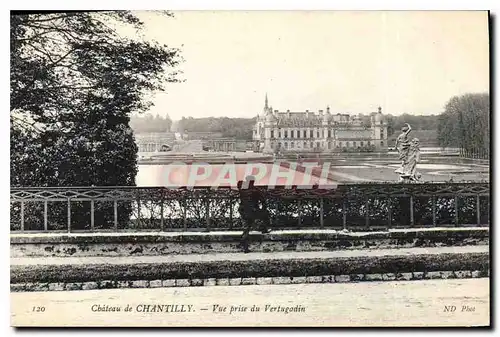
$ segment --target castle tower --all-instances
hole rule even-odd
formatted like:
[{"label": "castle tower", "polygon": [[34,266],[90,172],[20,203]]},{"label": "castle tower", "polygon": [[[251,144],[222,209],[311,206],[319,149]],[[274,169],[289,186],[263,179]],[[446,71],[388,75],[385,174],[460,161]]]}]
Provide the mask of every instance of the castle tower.
[{"label": "castle tower", "polygon": [[381,149],[387,149],[388,144],[387,143],[387,123],[386,123],[382,113],[382,109],[379,105],[378,111],[371,116],[371,121],[373,133],[373,137],[374,143],[376,148]]},{"label": "castle tower", "polygon": [[269,154],[275,153],[271,145],[271,129],[274,129],[275,123],[275,117],[273,114],[272,108],[269,105],[267,93],[266,92],[264,110],[265,111],[264,134],[264,147],[263,152]]},{"label": "castle tower", "polygon": [[328,105],[325,114],[322,110],[321,112],[322,122],[323,149],[325,150],[329,150],[329,143],[330,141],[328,136],[330,116],[330,110]]}]

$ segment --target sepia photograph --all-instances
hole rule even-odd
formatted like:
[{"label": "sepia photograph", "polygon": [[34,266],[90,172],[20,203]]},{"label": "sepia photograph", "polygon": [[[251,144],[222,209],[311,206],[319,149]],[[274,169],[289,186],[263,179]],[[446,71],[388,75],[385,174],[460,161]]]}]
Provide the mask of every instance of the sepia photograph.
[{"label": "sepia photograph", "polygon": [[491,302],[490,283],[491,156],[490,53],[491,17],[488,11],[197,10],[10,11],[10,325],[16,327],[490,327]]}]

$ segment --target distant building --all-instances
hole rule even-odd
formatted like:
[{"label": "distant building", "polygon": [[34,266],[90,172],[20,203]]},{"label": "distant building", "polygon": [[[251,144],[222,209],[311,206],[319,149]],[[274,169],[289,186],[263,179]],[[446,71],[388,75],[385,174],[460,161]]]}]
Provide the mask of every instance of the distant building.
[{"label": "distant building", "polygon": [[173,144],[176,139],[175,133],[171,132],[165,132],[161,133],[141,133],[135,134],[136,143],[138,147],[138,152],[154,152],[169,151],[166,149],[171,149]]},{"label": "distant building", "polygon": [[240,140],[233,138],[214,138],[216,139],[204,140],[204,145],[209,151],[222,152],[243,152],[247,150],[247,142],[244,140]]},{"label": "distant building", "polygon": [[266,93],[265,103],[262,115],[258,115],[253,132],[253,139],[258,150],[266,153],[285,152],[351,152],[374,151],[388,151],[387,136],[387,125],[380,106],[377,112],[371,112],[368,122],[362,120],[363,115],[331,114],[329,106],[325,111],[321,110],[317,113],[311,111],[297,112],[273,110],[268,101]]}]

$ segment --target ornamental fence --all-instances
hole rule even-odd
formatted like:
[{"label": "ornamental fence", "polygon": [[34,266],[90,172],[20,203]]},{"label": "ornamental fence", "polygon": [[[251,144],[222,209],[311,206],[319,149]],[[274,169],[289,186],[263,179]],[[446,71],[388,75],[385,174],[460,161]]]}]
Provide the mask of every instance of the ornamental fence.
[{"label": "ornamental fence", "polygon": [[[227,188],[170,189],[166,188],[116,187],[47,187],[43,188],[12,188],[10,194],[10,232],[22,232],[41,231],[45,232],[168,231],[206,231],[242,229],[243,223],[238,210],[240,199],[238,190]],[[255,187],[264,195],[273,229],[346,229],[354,231],[365,231],[398,228],[489,226],[490,218],[490,184],[486,183],[422,183],[412,184],[388,183],[344,184],[333,189],[267,188]]]},{"label": "ornamental fence", "polygon": [[460,157],[466,158],[477,159],[482,159],[486,160],[490,158],[490,153],[489,148],[481,148],[469,149],[461,148],[460,147],[459,152]]}]

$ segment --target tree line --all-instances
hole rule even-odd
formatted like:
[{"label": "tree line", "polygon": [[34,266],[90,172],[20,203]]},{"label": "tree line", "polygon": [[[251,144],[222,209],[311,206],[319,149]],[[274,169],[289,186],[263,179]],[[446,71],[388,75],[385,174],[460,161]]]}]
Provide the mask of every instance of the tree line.
[{"label": "tree line", "polygon": [[[205,117],[201,118],[183,117],[173,129],[178,132],[212,132],[221,133],[224,137],[228,137],[247,141],[252,139],[253,131],[256,122],[256,118]],[[409,123],[414,130],[436,130],[437,126],[438,116],[434,115],[426,116],[417,116],[408,114],[404,114],[399,116],[386,115],[386,119],[388,124],[388,137],[401,129],[405,123]],[[151,132],[161,132],[166,130],[165,128],[153,125],[155,122],[152,116],[148,117],[136,117],[140,119],[140,123],[135,123],[133,127],[135,132],[147,132],[144,130],[156,130]],[[370,116],[364,116],[363,125],[369,128],[370,124]],[[161,122],[156,125],[162,125]]]},{"label": "tree line", "polygon": [[439,119],[439,115],[413,115],[406,113],[401,115],[396,116],[390,115],[386,115],[387,126],[388,130],[387,132],[389,137],[395,133],[399,133],[402,128],[406,123],[410,124],[413,130],[437,130],[437,123]]},{"label": "tree line", "polygon": [[462,155],[466,157],[479,158],[488,158],[490,147],[490,99],[488,93],[470,93],[459,96],[452,97],[447,103],[443,113],[439,116],[438,129],[438,139],[441,146],[446,147],[459,147]]},{"label": "tree line", "polygon": [[172,131],[172,126],[173,122],[168,115],[164,117],[157,114],[154,117],[151,113],[147,113],[143,115],[135,115],[131,116],[130,121],[130,126],[135,133],[155,133],[168,132]]}]

